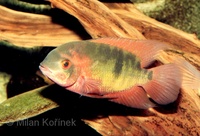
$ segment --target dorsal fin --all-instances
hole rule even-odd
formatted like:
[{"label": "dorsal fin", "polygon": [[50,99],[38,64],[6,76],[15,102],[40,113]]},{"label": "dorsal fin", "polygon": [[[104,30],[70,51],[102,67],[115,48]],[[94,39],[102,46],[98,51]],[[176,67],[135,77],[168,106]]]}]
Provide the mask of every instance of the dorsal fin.
[{"label": "dorsal fin", "polygon": [[156,56],[160,53],[159,52],[168,48],[167,44],[165,43],[154,40],[135,40],[123,38],[111,38],[107,37],[109,38],[104,38],[94,39],[90,40],[91,42],[107,44],[111,46],[114,46],[122,49],[132,53],[137,56],[137,57],[141,59],[141,67],[143,68],[147,67],[151,64],[156,60]]}]

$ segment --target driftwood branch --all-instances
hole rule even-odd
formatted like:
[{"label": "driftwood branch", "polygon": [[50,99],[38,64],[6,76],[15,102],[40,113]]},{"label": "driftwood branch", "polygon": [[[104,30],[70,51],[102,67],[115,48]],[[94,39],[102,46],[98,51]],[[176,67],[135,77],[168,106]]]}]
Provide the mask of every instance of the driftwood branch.
[{"label": "driftwood branch", "polygon": [[[65,43],[67,41],[80,40],[82,39],[80,35],[76,34],[76,31],[72,28],[58,24],[56,24],[60,22],[54,22],[54,18],[49,16],[20,12],[12,10],[2,6],[0,6],[0,30],[1,28],[0,35],[0,40],[4,40],[16,45],[29,47],[30,46],[54,46]],[[74,23],[74,20],[72,20],[72,23]],[[72,25],[68,23],[70,26]]]},{"label": "driftwood branch", "polygon": [[123,36],[128,37],[134,39],[143,39],[144,37],[141,33],[137,32],[139,31],[133,27],[131,27],[128,23],[124,21],[118,16],[111,11],[102,3],[98,1],[91,1],[87,0],[83,1],[78,1],[74,0],[68,1],[61,1],[63,0],[58,1],[50,0],[51,3],[52,1],[53,6],[58,7],[77,18],[81,23],[90,35],[94,38],[101,37],[110,36],[114,37],[115,36],[119,37]]},{"label": "driftwood branch", "polygon": [[[58,8],[77,18],[87,32],[92,38],[109,36],[116,37],[126,37],[134,39],[155,39],[167,42],[176,49],[169,54],[173,57],[179,56],[183,57],[194,65],[198,70],[200,67],[200,59],[199,55],[200,47],[200,42],[195,35],[189,34],[165,24],[159,22],[144,15],[140,12],[131,4],[126,4],[120,3],[116,4],[112,3],[104,3],[94,0],[78,0],[80,1],[72,0],[50,0],[53,7]],[[82,120],[102,135],[200,135],[200,107],[199,109],[200,100],[195,91],[189,90],[181,90],[179,98],[175,103],[166,107],[161,107],[144,111],[132,110],[136,113],[115,115],[109,115],[93,119],[84,119]],[[51,17],[42,15],[35,15],[26,13],[22,13],[11,10],[1,6],[0,19],[2,20],[0,23],[0,40],[6,40],[19,46],[58,45],[69,41],[85,39],[79,34],[86,31],[82,30],[78,33],[67,27],[52,22]],[[8,16],[4,16],[6,12]],[[66,16],[62,16],[59,18],[63,18]],[[15,26],[17,22],[18,27]]]}]

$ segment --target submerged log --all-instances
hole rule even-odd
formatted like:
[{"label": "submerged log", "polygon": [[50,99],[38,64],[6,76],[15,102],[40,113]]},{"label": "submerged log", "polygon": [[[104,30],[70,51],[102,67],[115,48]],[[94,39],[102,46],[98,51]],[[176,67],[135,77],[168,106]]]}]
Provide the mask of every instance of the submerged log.
[{"label": "submerged log", "polygon": [[[77,18],[87,32],[92,38],[112,36],[113,37],[126,37],[134,39],[155,39],[167,42],[172,47],[174,47],[174,51],[170,52],[170,57],[182,57],[186,59],[198,69],[200,68],[200,59],[199,55],[200,47],[200,42],[195,35],[189,34],[157,21],[144,15],[140,12],[131,4],[126,4],[120,3],[116,4],[112,3],[104,3],[94,0],[69,0],[71,1],[63,0],[49,0],[54,8],[58,8]],[[200,135],[200,99],[197,94],[197,91],[182,89],[178,99],[175,103],[168,106],[154,108],[147,110],[138,110],[136,109],[128,111],[120,112],[120,114],[109,114],[106,116],[90,119],[84,117],[82,120],[102,135],[180,135]],[[20,46],[54,45],[56,46],[62,43],[72,40],[79,40],[84,39],[80,35],[69,28],[52,22],[50,17],[43,15],[36,15],[25,13],[16,12],[1,6],[0,19],[2,20],[0,23],[1,34],[0,36],[1,40],[6,40],[11,42]],[[10,17],[5,17],[3,13],[7,13]],[[86,33],[83,29],[78,33]],[[60,18],[64,18],[66,16],[60,16]],[[16,28],[16,23],[18,24],[18,28]]]},{"label": "submerged log", "polygon": [[[28,47],[35,46],[55,46],[71,41],[84,39],[84,35],[88,36],[88,35],[77,21],[68,15],[65,16],[71,21],[65,25],[61,25],[59,21],[52,16],[43,15],[27,13],[23,12],[16,11],[2,6],[0,6],[0,40],[4,40],[9,42],[15,45]],[[80,30],[78,31],[83,30],[81,35],[76,33],[77,29]],[[70,27],[70,26],[74,26],[75,27]]]}]

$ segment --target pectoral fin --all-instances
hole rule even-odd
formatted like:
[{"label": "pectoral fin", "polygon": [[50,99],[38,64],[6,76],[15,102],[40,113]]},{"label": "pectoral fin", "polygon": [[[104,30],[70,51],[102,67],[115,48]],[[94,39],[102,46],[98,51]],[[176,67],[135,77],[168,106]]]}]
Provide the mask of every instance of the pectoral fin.
[{"label": "pectoral fin", "polygon": [[82,77],[82,87],[80,88],[81,90],[80,89],[81,94],[86,95],[101,95],[100,90],[101,82],[97,80],[91,79],[86,77]]}]

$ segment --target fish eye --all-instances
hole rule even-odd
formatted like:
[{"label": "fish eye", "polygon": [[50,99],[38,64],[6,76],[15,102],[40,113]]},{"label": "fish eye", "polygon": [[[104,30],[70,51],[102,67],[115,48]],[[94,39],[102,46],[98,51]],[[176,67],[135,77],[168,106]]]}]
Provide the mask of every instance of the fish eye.
[{"label": "fish eye", "polygon": [[69,60],[63,60],[62,62],[62,66],[64,69],[68,69],[69,68],[71,64]]}]

